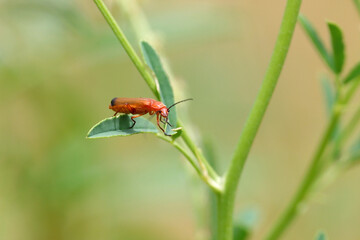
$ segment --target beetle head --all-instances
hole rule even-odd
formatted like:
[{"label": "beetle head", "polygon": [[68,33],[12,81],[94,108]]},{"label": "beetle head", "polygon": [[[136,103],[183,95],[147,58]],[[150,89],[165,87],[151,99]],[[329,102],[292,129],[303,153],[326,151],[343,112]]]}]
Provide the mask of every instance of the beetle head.
[{"label": "beetle head", "polygon": [[115,104],[115,102],[117,98],[113,98],[111,101],[111,106],[114,106]]},{"label": "beetle head", "polygon": [[165,107],[161,109],[160,112],[161,116],[165,118],[169,117],[168,116],[168,109]]}]

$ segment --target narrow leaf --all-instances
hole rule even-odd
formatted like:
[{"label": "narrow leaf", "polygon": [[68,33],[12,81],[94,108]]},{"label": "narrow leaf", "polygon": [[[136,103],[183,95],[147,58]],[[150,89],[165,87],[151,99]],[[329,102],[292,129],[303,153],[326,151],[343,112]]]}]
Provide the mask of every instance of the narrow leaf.
[{"label": "narrow leaf", "polygon": [[120,136],[127,136],[139,133],[158,133],[159,131],[157,127],[153,123],[142,117],[135,118],[136,122],[135,127],[131,128],[130,127],[133,123],[129,115],[121,115],[120,116],[107,118],[101,121],[91,128],[87,135],[87,138],[102,138]]},{"label": "narrow leaf", "polygon": [[[169,108],[174,103],[174,97],[173,90],[169,78],[164,69],[162,65],[159,57],[155,50],[151,47],[149,43],[142,41],[141,44],[142,53],[145,61],[148,66],[152,69],[155,74],[158,81],[161,101]],[[169,121],[172,126],[172,128],[176,128],[177,120],[176,112],[175,107],[170,110],[169,115]],[[172,129],[167,126],[166,132]]]},{"label": "narrow leaf", "polygon": [[350,71],[346,77],[345,76],[344,83],[348,83],[349,82],[355,78],[359,76],[360,76],[360,62],[358,62]]},{"label": "narrow leaf", "polygon": [[342,32],[338,25],[334,23],[330,22],[327,22],[331,38],[332,47],[333,53],[333,58],[334,62],[335,72],[339,74],[342,71],[345,59],[344,46]]},{"label": "narrow leaf", "polygon": [[299,21],[301,25],[304,29],[308,36],[310,38],[318,52],[325,62],[329,67],[331,70],[335,71],[334,65],[334,61],[333,59],[326,49],[322,41],[315,30],[312,25],[304,15],[300,14],[299,17]]}]

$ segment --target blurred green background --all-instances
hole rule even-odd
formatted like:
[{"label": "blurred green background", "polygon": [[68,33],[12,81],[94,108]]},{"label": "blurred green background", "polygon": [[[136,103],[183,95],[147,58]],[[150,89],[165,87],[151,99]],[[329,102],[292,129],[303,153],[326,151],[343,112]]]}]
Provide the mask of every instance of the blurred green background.
[{"label": "blurred green background", "polygon": [[[92,1],[68,0],[1,0],[0,5],[0,157],[0,239],[12,240],[109,239],[161,239],[184,240],[207,239],[206,219],[196,216],[204,211],[206,192],[194,172],[172,147],[149,134],[120,138],[85,140],[86,133],[95,123],[114,114],[107,108],[112,97],[153,97],[146,85],[112,33]],[[278,31],[285,1],[260,1],[210,0],[206,1],[144,0],[139,3],[159,41],[176,78],[179,100],[183,96],[196,98],[193,102],[178,108],[180,117],[185,107],[189,111],[186,125],[192,126],[195,135],[202,135],[213,141],[219,167],[222,172],[227,165],[266,69]],[[252,239],[261,239],[295,191],[326,121],[325,112],[318,76],[328,71],[298,25],[280,81],[251,153],[240,185],[236,206],[236,214],[255,208],[259,216]],[[360,178],[360,168],[355,168],[343,176],[320,195],[313,198],[310,210],[296,220],[283,239],[311,239],[319,229],[325,230],[332,239],[360,239],[360,191],[358,185]],[[329,19],[339,24],[344,31],[347,54],[347,69],[360,58],[359,16],[350,0],[303,1],[302,11],[314,24],[324,39],[329,40],[325,20]],[[120,2],[114,0],[106,2],[135,47],[140,36],[132,28]],[[155,37],[144,34],[144,39]]]}]

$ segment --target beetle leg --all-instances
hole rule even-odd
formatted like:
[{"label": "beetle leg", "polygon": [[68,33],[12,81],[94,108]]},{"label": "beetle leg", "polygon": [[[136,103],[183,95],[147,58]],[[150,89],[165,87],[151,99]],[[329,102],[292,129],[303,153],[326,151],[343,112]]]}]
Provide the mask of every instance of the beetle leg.
[{"label": "beetle leg", "polygon": [[137,115],[131,117],[131,119],[133,122],[132,126],[128,129],[130,129],[134,127],[136,123],[137,122],[133,119],[139,117],[146,114],[145,112],[145,114],[141,114]]},{"label": "beetle leg", "polygon": [[164,124],[166,124],[166,122],[164,121],[162,116],[158,117],[160,118],[160,122]]},{"label": "beetle leg", "polygon": [[157,114],[157,124],[160,129],[165,133],[164,130],[160,125],[159,121],[162,121],[158,119],[160,118],[158,112]]},{"label": "beetle leg", "polygon": [[167,118],[162,119],[164,118],[161,116],[160,117],[160,122],[164,124],[168,124],[171,128],[172,126],[169,122]]},{"label": "beetle leg", "polygon": [[172,136],[167,134],[166,133],[162,127],[160,126],[159,117],[160,114],[157,114],[157,124],[159,128],[163,131],[164,135],[168,136]]},{"label": "beetle leg", "polygon": [[171,128],[172,126],[169,122],[167,117],[166,120],[166,122]]},{"label": "beetle leg", "polygon": [[167,119],[165,118],[161,115],[160,116],[160,122],[164,124],[164,127],[166,127]]},{"label": "beetle leg", "polygon": [[112,116],[115,117],[118,113],[119,112],[114,112],[116,113]]}]

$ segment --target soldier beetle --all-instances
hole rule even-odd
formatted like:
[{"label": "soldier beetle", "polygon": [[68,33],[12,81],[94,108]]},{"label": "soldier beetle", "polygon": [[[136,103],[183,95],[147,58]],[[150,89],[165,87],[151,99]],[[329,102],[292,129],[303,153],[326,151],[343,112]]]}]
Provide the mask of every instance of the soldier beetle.
[{"label": "soldier beetle", "polygon": [[162,130],[165,135],[169,136],[160,125],[160,123],[167,124],[171,127],[173,126],[168,122],[168,114],[171,108],[177,104],[185,101],[192,100],[191,98],[179,101],[173,104],[167,108],[165,104],[159,101],[149,98],[113,98],[110,103],[109,108],[115,111],[114,117],[119,113],[132,114],[138,114],[130,117],[133,122],[132,126],[130,128],[134,127],[136,123],[135,118],[142,116],[148,113],[151,115],[156,114],[157,118],[157,123],[158,127]]}]

